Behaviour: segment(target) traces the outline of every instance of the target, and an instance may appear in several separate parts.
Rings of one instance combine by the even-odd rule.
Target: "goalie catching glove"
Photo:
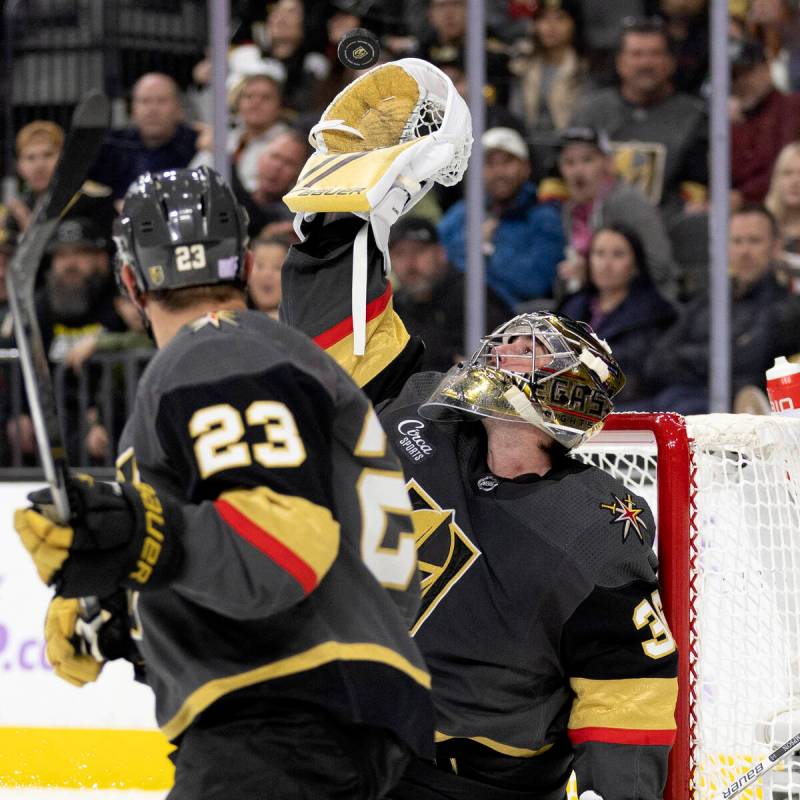
[[[355,355],[365,353],[367,257],[367,225],[371,226],[375,243],[383,254],[385,269],[389,270],[388,242],[391,225],[420,200],[435,183],[450,186],[460,182],[466,169],[472,145],[471,117],[465,102],[445,73],[421,59],[403,59],[373,68],[347,86],[329,105],[319,122],[311,130],[309,138],[315,152],[306,163],[295,187],[283,198],[287,206],[296,213],[295,227],[300,238],[304,239],[304,222],[320,212],[351,212],[369,221],[356,238],[353,254],[353,329]]]
[[[32,558],[42,581],[49,585],[55,584],[58,594],[68,598],[94,596],[107,597],[120,587],[142,590],[162,588],[174,578],[179,569],[183,551],[180,539],[183,525],[180,509],[176,503],[158,495],[150,485],[143,483],[119,485],[94,481],[90,479],[72,480],[69,492],[73,514],[68,525],[52,521],[53,501],[49,488],[37,491],[28,496],[34,507],[16,510],[14,517],[15,529]]]

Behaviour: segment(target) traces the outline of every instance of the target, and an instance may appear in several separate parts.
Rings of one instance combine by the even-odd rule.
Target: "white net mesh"
[[[693,798],[710,798],[800,729],[800,423],[800,419],[743,415],[703,415],[686,419],[696,471],[696,511],[694,537],[696,672],[694,711],[697,718]],[[575,453],[621,478],[632,490],[646,497],[658,519],[656,468],[659,459],[655,441],[625,441],[625,436],[602,434]],[[800,758],[792,756],[739,797],[783,800],[800,799]],[[669,557],[692,563],[691,553],[671,552]],[[687,503],[689,499],[675,497],[670,503]]]
[[[403,65],[407,72],[414,77],[420,88],[420,97],[405,127],[401,141],[410,141],[438,131],[454,145],[454,155],[447,165],[431,176],[431,180],[448,187],[459,183],[466,171],[472,146],[472,130],[470,113],[464,101],[455,89],[451,81],[439,70],[426,62],[415,59],[405,59],[394,63]]]

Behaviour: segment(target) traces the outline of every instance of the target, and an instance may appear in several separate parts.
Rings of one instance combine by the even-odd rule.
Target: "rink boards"
[[[156,727],[152,691],[133,680],[132,668],[126,663],[108,663],[98,682],[78,689],[55,677],[44,656],[43,621],[52,592],[41,584],[29,559],[12,528],[13,509],[25,505],[25,494],[41,484],[0,483],[0,788],[48,786],[162,790],[171,786],[173,771],[167,755],[171,747]]]

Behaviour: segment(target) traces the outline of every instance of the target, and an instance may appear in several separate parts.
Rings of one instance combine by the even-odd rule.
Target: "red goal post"
[[[617,476],[633,491],[647,498],[657,519],[657,545],[664,610],[679,648],[679,687],[676,743],[672,750],[665,798],[669,800],[703,800],[712,796],[800,729],[800,418],[717,414],[683,417],[676,414],[610,414],[602,431],[575,453]],[[790,759],[740,795],[743,800],[795,800],[800,797],[800,759]]]

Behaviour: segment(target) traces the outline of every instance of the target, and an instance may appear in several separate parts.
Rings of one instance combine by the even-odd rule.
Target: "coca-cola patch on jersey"
[[[426,438],[424,433],[425,423],[417,418],[408,418],[400,421],[397,425],[397,430],[400,435],[395,449],[411,461],[417,463],[424,461],[435,453],[435,449]]]

